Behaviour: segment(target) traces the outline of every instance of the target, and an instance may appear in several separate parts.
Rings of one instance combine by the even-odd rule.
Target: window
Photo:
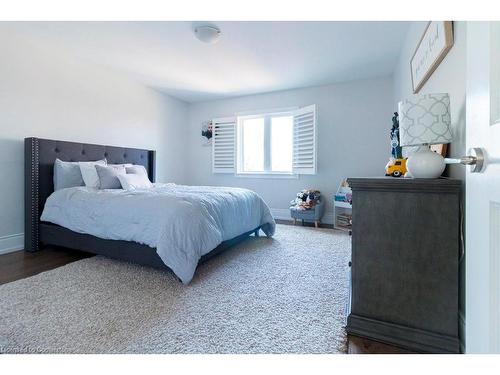
[[[240,130],[241,134],[241,144],[240,148],[242,152],[242,164],[238,166],[239,171],[244,172],[263,172],[265,169],[264,153],[265,153],[264,141],[265,133],[265,118],[249,118],[247,119],[241,119],[241,126]]]
[[[238,117],[238,143],[237,148],[239,151],[238,155],[237,170],[239,173],[293,174],[293,117],[292,113],[284,112],[279,113],[247,116]]]
[[[212,120],[212,167],[213,173],[229,173],[241,175],[267,175],[316,174],[316,107],[312,105],[291,111],[277,111],[259,114],[222,118]]]

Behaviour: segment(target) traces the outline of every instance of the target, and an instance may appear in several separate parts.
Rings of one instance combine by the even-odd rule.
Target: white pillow
[[[148,174],[144,166],[142,165],[133,165],[129,166],[126,166],[126,173],[129,174],[141,174],[147,177],[148,177]]]
[[[113,164],[107,163],[108,166],[113,166],[118,167],[122,166],[126,168],[127,167],[132,167],[135,165],[131,163],[117,164]]]
[[[154,185],[149,181],[148,177],[142,174],[123,174],[117,176],[121,184],[123,189],[128,190],[141,189],[150,188]]]
[[[100,183],[99,181],[99,177],[96,170],[95,165],[100,165],[105,166],[107,163],[105,159],[97,161],[89,162],[78,162],[82,176],[84,182],[87,187],[99,188]]]

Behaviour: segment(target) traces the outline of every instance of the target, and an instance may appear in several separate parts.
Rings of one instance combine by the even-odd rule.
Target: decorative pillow
[[[145,175],[141,174],[123,174],[117,176],[120,182],[123,189],[127,190],[142,189],[151,188],[153,185]]]
[[[129,174],[139,174],[143,175],[147,178],[148,178],[148,174],[144,166],[140,165],[132,165],[130,166],[126,166],[126,173]]]
[[[111,164],[109,163],[106,165],[111,166],[119,166],[128,167],[132,167],[135,165],[131,163],[117,164]]]
[[[54,184],[54,189],[55,191],[66,188],[85,185],[82,176],[79,166],[78,162],[66,162],[56,158],[54,165],[54,176],[53,180]]]
[[[99,165],[94,165],[99,178],[99,189],[121,189],[122,186],[118,177],[120,175],[125,175],[126,173],[125,167],[122,165],[109,165],[105,166]]]
[[[106,159],[92,162],[78,162],[82,176],[85,186],[89,187],[98,188],[99,186],[99,178],[95,166],[97,165],[101,165],[105,166],[107,164]]]

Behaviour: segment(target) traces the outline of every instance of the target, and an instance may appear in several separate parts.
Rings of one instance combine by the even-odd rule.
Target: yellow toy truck
[[[385,168],[386,172],[386,176],[400,177],[405,175],[407,171],[406,167],[406,163],[407,159],[403,158],[399,158],[397,159],[391,158],[387,164]]]

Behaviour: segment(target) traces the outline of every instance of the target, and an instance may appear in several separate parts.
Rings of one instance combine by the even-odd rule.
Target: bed
[[[270,237],[274,232],[275,224],[267,206],[256,194],[244,189],[204,187],[191,187],[156,183],[151,191],[98,190],[92,188],[78,187],[59,190],[54,193],[53,178],[53,166],[56,158],[66,161],[93,161],[106,158],[109,164],[129,163],[144,166],[151,181],[155,183],[155,151],[138,149],[33,138],[25,138],[25,251],[38,251],[45,245],[54,245],[83,251],[163,269],[171,269],[183,283],[189,283],[198,264],[240,242],[261,229]],[[97,213],[87,225],[75,224],[81,216],[81,222],[86,223],[85,208]],[[161,230],[161,235],[143,235],[147,228]],[[169,219],[162,220],[161,226],[156,224],[164,216]],[[142,230],[134,230],[134,226],[142,225]],[[134,215],[127,215],[127,210],[134,211]],[[117,216],[110,216],[109,212],[116,212]],[[230,224],[242,222],[238,227]],[[127,227],[131,228],[126,231],[119,228]],[[262,217],[255,219],[256,212]],[[199,227],[206,227],[202,232]]]

